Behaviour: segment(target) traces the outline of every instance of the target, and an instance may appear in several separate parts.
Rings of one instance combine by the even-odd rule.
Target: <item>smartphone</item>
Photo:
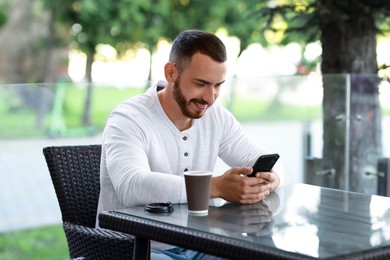
[[[253,168],[253,172],[247,177],[255,177],[255,174],[258,172],[270,172],[275,164],[279,158],[280,157],[279,154],[267,154],[265,155],[261,155],[256,161],[252,168]]]

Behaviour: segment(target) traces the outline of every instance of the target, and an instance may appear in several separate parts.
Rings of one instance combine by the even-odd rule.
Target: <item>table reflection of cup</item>
[[[191,215],[207,215],[209,206],[210,187],[212,172],[208,171],[189,171],[184,173],[186,189],[188,208],[188,213]]]
[[[208,231],[209,230],[208,215],[188,215],[187,222],[187,227],[190,228],[199,230]]]

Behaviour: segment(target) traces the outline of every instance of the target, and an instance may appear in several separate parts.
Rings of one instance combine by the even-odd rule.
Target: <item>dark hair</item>
[[[187,30],[180,33],[176,38],[173,43],[169,58],[170,61],[174,62],[179,70],[182,71],[186,63],[186,62],[190,61],[193,55],[199,52],[200,53],[208,56],[214,60],[218,62],[225,62],[227,59],[226,50],[225,46],[221,40],[215,35],[211,33],[199,30]]]

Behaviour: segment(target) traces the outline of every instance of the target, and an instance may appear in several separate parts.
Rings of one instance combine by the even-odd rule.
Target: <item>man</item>
[[[126,100],[113,111],[108,120],[103,134],[101,172],[101,190],[98,211],[123,208],[157,202],[186,203],[186,196],[183,172],[190,170],[204,170],[213,171],[218,156],[227,164],[233,167],[224,173],[212,178],[211,187],[211,198],[221,198],[231,202],[250,204],[261,201],[280,185],[280,178],[277,173],[278,165],[270,172],[257,173],[255,178],[245,177],[253,171],[251,167],[256,159],[267,152],[250,141],[234,116],[216,101],[225,79],[227,69],[225,45],[213,34],[198,30],[188,30],[179,34],[173,44],[169,59],[164,68],[166,82],[157,85],[141,95]]]

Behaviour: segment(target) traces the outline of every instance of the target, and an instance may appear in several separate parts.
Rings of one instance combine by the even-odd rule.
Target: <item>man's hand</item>
[[[232,168],[224,173],[223,175],[212,178],[211,187],[211,198],[220,197],[230,202],[234,202],[244,204],[250,204],[260,202],[274,190],[279,186],[279,177],[273,173],[257,173],[255,177],[245,177],[252,172],[252,167],[248,167],[244,168]]]
[[[274,222],[273,219],[273,213],[265,202],[260,202],[253,204],[247,204],[227,203],[220,207],[209,207],[208,219],[208,223],[210,227],[217,228],[221,228],[221,223],[226,222],[230,223],[229,228],[223,231],[230,231],[236,234],[242,235],[243,233],[250,234],[253,236],[261,236],[269,234],[272,230]]]
[[[268,183],[271,184],[271,192],[275,190],[279,187],[280,181],[278,174],[276,174],[272,169],[271,172],[260,172],[256,173],[256,178],[258,178],[262,179],[264,183]]]

